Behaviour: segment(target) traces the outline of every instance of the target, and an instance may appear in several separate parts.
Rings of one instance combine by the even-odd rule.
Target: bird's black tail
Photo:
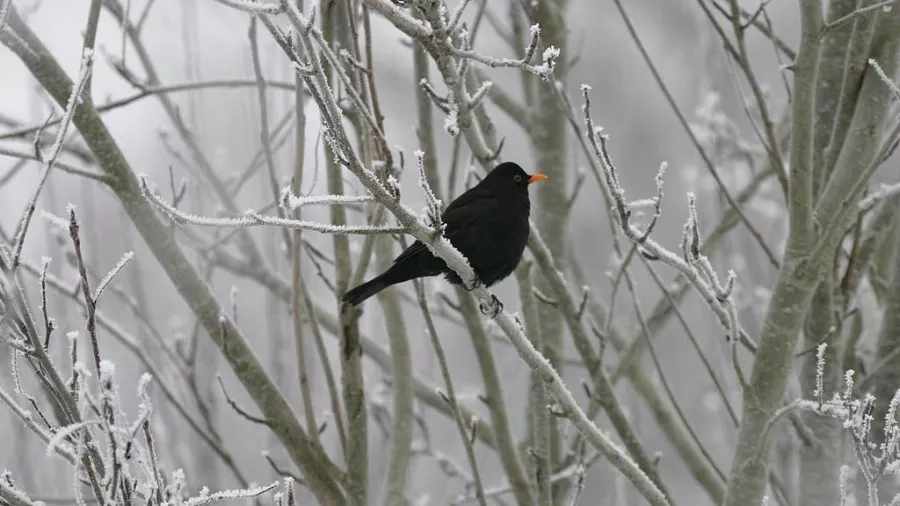
[[[342,301],[357,306],[367,299],[395,283],[390,282],[386,280],[384,275],[380,275],[346,292],[342,297]]]

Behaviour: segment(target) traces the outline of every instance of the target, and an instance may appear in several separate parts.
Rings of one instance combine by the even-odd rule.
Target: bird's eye
[[[522,181],[522,176],[520,175],[514,175],[514,178],[513,178],[516,183],[521,183]]]

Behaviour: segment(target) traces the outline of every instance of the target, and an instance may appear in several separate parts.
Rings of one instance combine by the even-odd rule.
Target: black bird
[[[517,266],[522,256],[529,234],[530,203],[528,189],[530,183],[547,179],[544,174],[527,174],[517,163],[505,162],[498,165],[476,185],[451,202],[441,216],[445,226],[444,235],[467,259],[481,282],[486,286],[490,286],[509,276]],[[416,278],[443,274],[451,284],[463,285],[459,276],[421,242],[417,240],[396,258],[390,268],[380,275],[350,290],[343,295],[342,300],[356,306],[387,287]]]

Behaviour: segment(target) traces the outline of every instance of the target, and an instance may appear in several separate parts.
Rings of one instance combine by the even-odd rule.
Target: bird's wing
[[[425,244],[420,241],[416,240],[413,244],[408,247],[399,255],[394,259],[393,263],[396,264],[402,261],[407,258],[412,256],[426,248]]]
[[[473,223],[477,222],[495,211],[496,200],[491,193],[476,186],[463,193],[453,201],[445,210],[442,215],[442,220],[445,224],[445,237],[452,242],[456,233],[467,228]],[[394,264],[427,248],[424,243],[417,241],[406,249],[395,259]]]
[[[458,231],[467,228],[473,223],[477,222],[496,211],[497,199],[493,193],[479,187],[474,187],[465,192],[452,202],[442,214],[442,220],[446,225],[445,233],[449,239]]]

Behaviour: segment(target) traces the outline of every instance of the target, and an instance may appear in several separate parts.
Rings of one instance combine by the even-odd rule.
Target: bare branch
[[[80,169],[68,164],[62,162],[56,161],[53,166],[66,173],[83,177],[103,183],[108,183],[109,179],[106,175],[91,171]],[[3,147],[0,147],[0,156],[7,156],[24,160],[42,161],[34,152],[30,153]],[[0,179],[0,186],[2,186],[8,181],[8,177],[15,173],[12,171]]]

